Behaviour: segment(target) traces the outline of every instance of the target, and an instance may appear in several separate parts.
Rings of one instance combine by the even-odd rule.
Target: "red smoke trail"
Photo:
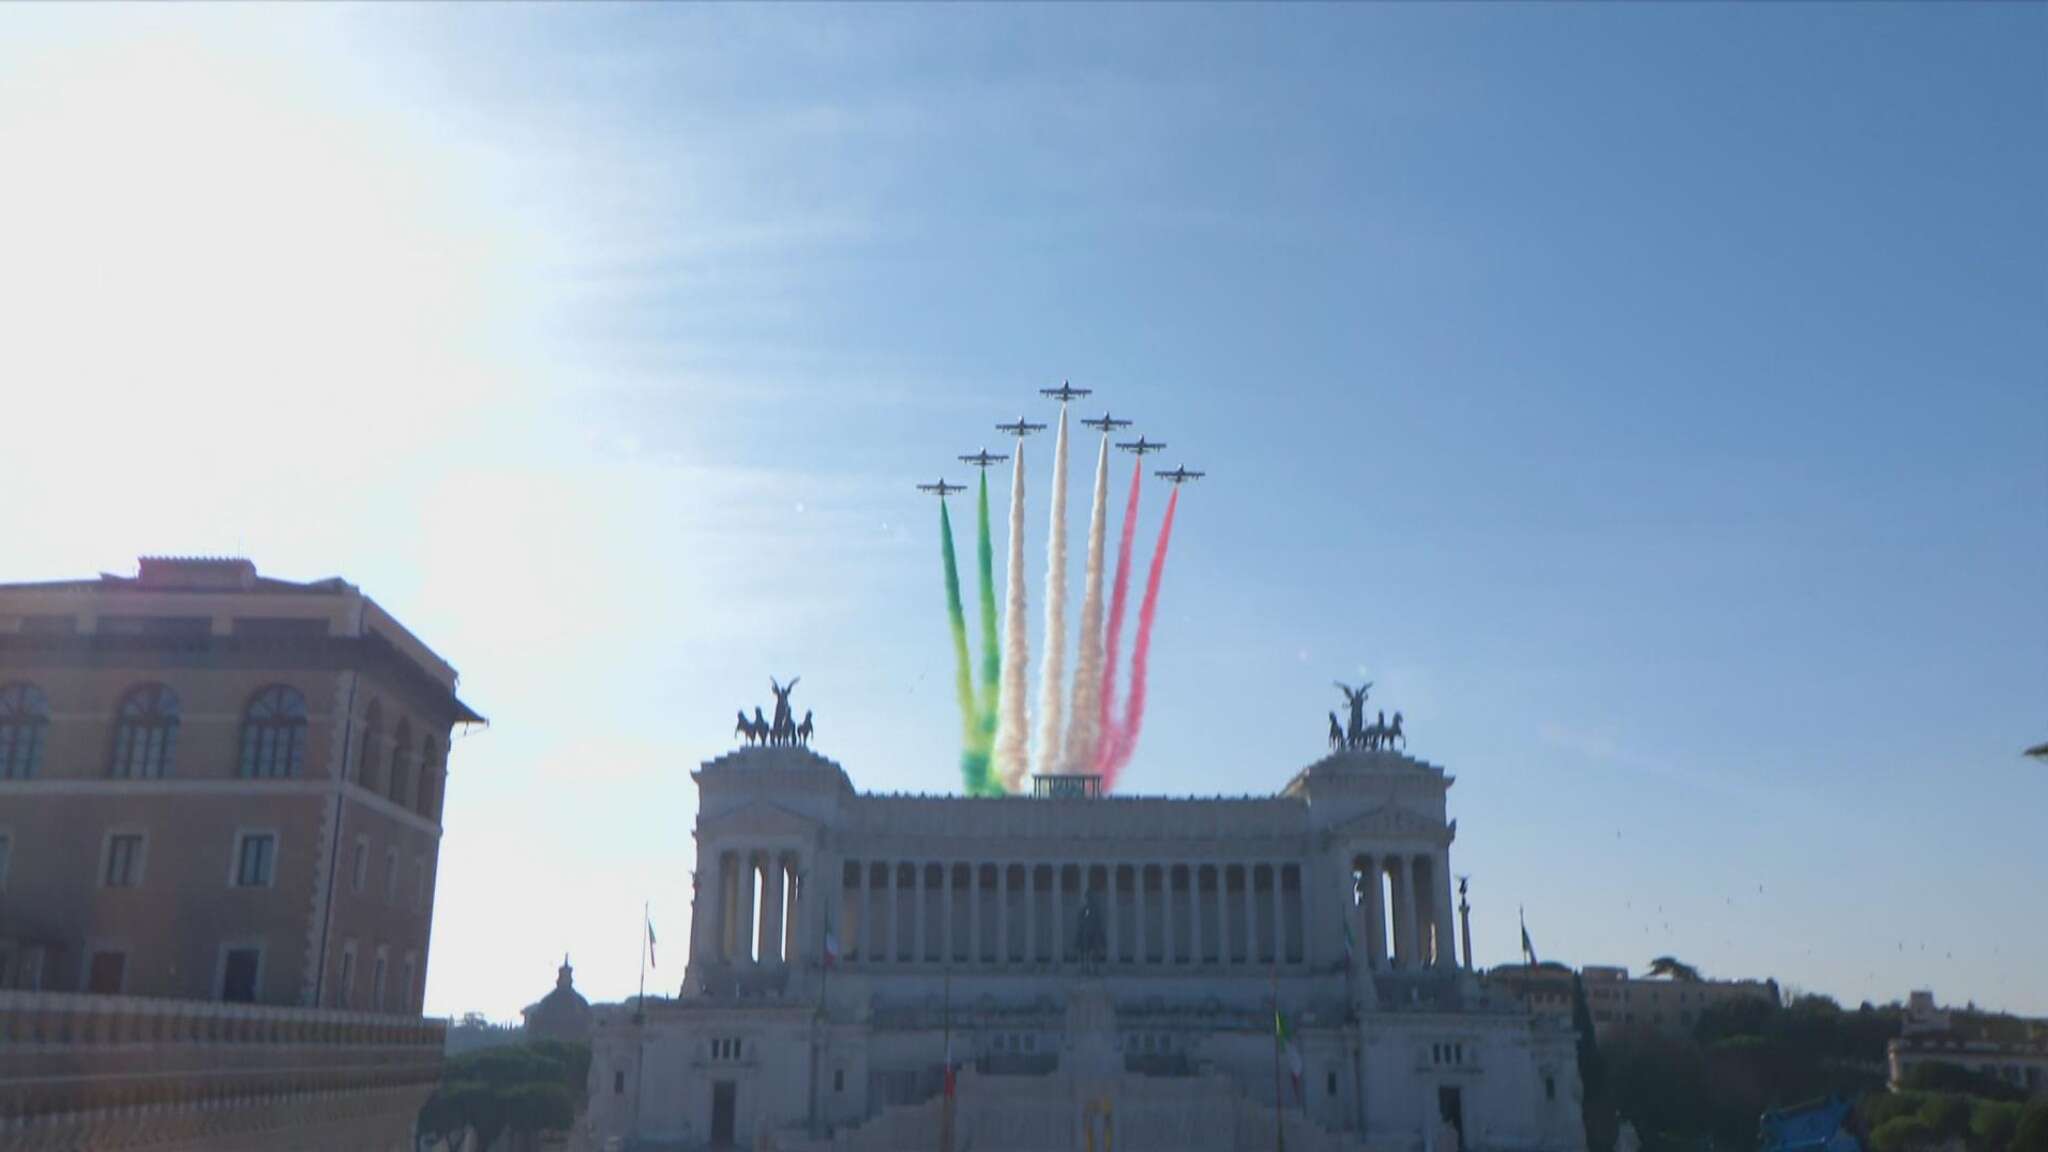
[[[1121,632],[1129,585],[1130,563],[1136,529],[1143,461],[1141,454],[1136,460],[1121,531],[1106,638],[1104,669],[1099,701],[1099,721],[1102,735],[1096,758],[1098,769],[1107,762],[1108,753],[1114,742],[1115,724],[1112,706],[1116,691],[1116,678]]]
[[[1177,503],[1179,488],[1177,484],[1169,499],[1151,563],[1145,595],[1141,607],[1134,653],[1131,685],[1124,718],[1109,743],[1114,756],[1105,767],[1102,788],[1105,792],[1113,790],[1118,775],[1132,755],[1142,723],[1146,696],[1149,647]]]

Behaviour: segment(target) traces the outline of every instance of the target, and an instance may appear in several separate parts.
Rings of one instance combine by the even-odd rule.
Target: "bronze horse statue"
[[[795,738],[798,745],[807,747],[815,732],[812,712],[808,709],[803,719],[795,730]]]
[[[1345,744],[1345,731],[1339,721],[1336,713],[1333,711],[1329,713],[1329,732],[1328,736],[1329,746],[1332,750],[1341,749]]]

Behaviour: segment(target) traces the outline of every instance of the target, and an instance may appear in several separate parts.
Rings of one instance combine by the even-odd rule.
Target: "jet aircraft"
[[[919,491],[938,496],[942,498],[954,493],[965,491],[965,486],[948,484],[943,478],[934,484],[918,484],[917,487]]]
[[[1186,469],[1184,465],[1172,470],[1163,470],[1155,472],[1156,476],[1167,480],[1177,486],[1188,481],[1202,478],[1206,473]]]
[[[1141,435],[1136,441],[1117,443],[1119,449],[1131,452],[1141,457],[1147,453],[1159,451],[1165,448],[1167,444],[1163,442],[1150,442]]]
[[[1041,394],[1058,399],[1064,404],[1076,398],[1091,395],[1091,389],[1074,389],[1069,382],[1064,381],[1059,388],[1040,389]]]
[[[1097,429],[1106,433],[1115,429],[1125,428],[1130,426],[1132,422],[1127,419],[1115,419],[1106,410],[1102,418],[1084,418],[1082,422],[1085,426]]]
[[[1009,459],[1006,454],[991,454],[984,447],[975,454],[963,455],[957,458],[962,462],[970,463],[984,470],[996,463]]]
[[[1018,421],[1011,423],[1000,423],[995,426],[998,430],[1021,438],[1042,430],[1047,426],[1042,423],[1033,423],[1021,417]]]

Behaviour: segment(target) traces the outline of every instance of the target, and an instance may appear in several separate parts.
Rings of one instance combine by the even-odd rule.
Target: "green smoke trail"
[[[998,692],[1001,675],[1001,657],[993,569],[993,556],[988,479],[984,468],[979,485],[977,554],[982,642],[982,658],[979,727],[972,747],[979,756],[983,795],[1001,795],[1001,787],[989,778],[988,767],[995,736]]]
[[[979,744],[980,717],[975,698],[973,674],[949,512],[945,502],[941,500],[941,537],[949,620],[956,663],[956,687],[963,725],[963,748],[962,759],[963,787],[969,795],[985,794],[988,786],[988,757]]]

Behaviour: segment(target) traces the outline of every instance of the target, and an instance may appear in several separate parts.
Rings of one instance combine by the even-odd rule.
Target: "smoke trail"
[[[1133,659],[1132,680],[1123,720],[1118,726],[1111,741],[1113,756],[1103,772],[1103,791],[1112,790],[1117,777],[1132,755],[1142,723],[1145,704],[1150,641],[1155,620],[1157,603],[1174,520],[1179,489],[1177,485],[1169,500],[1151,562],[1146,591],[1141,608]]]
[[[1121,531],[1108,625],[1105,635],[1106,651],[1102,686],[1097,706],[1100,740],[1096,760],[1098,772],[1104,760],[1103,750],[1114,736],[1115,727],[1113,710],[1121,632],[1128,590],[1130,563],[1137,521],[1143,460],[1141,455],[1134,464],[1133,476]]]
[[[1001,675],[998,693],[998,719],[994,751],[995,771],[1005,790],[1013,794],[1020,792],[1028,769],[1028,737],[1025,681],[1028,653],[1023,547],[1024,529],[1024,456],[1021,439],[1014,460],[1010,506],[1003,646],[1001,656]]]
[[[1059,772],[1063,756],[1061,744],[1064,727],[1062,690],[1066,632],[1068,418],[1066,405],[1062,403],[1055,445],[1051,498],[1051,522],[1046,579],[1046,605],[1039,702],[1038,757],[1040,773]]]
[[[975,699],[972,668],[948,505],[942,498],[940,503],[942,551],[949,623],[956,662],[956,688],[963,726],[962,762],[963,786],[968,795],[980,795],[986,792],[988,761],[978,744],[979,715]]]
[[[1094,484],[1076,670],[1074,679],[1063,763],[1068,771],[1086,771],[1092,767],[1101,734],[1099,710],[1103,667],[1102,551],[1105,542],[1110,436],[1105,429],[1100,446]]]
[[[972,744],[978,763],[978,777],[983,795],[1000,794],[1001,790],[990,774],[990,754],[996,726],[996,701],[1000,672],[1000,653],[993,571],[993,553],[988,478],[984,468],[979,485],[977,555],[982,653],[981,684],[978,700],[979,715]]]

